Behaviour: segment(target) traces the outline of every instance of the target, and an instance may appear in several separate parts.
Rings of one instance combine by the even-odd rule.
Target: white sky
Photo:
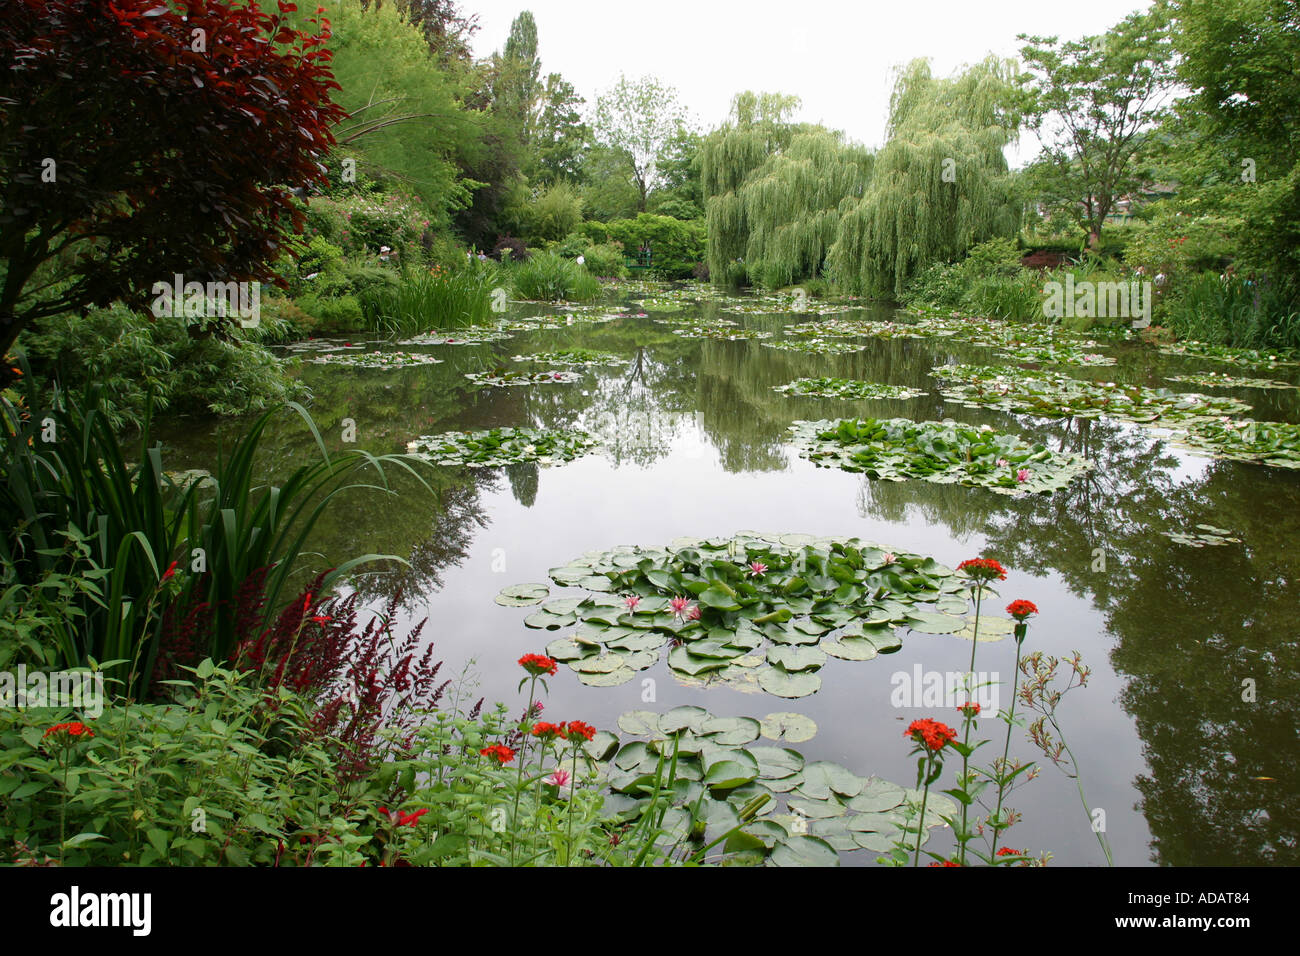
[[[1090,0],[1086,3],[1033,0],[932,0],[926,3],[825,0],[531,0],[460,0],[465,12],[478,14],[481,28],[474,40],[474,53],[481,57],[503,47],[512,19],[523,9],[531,10],[537,23],[542,73],[560,72],[590,104],[624,72],[633,79],[648,73],[675,87],[699,127],[709,129],[725,120],[733,94],[746,89],[796,94],[804,101],[799,120],[820,122],[872,147],[882,145],[894,67],[917,57],[930,57],[935,74],[946,75],[991,53],[1016,55],[1018,33],[1076,38],[1100,33],[1133,11],[1149,7],[1149,0]],[[1036,153],[1033,137],[1011,156]]]

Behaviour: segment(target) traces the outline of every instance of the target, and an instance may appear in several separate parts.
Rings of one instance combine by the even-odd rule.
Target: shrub
[[[668,216],[643,213],[632,219],[617,220],[607,223],[590,222],[582,224],[581,231],[597,244],[613,240],[621,243],[625,254],[632,254],[649,242],[655,270],[671,278],[689,278],[695,265],[705,258],[705,227],[701,220],[685,222]]]
[[[315,332],[324,334],[357,331],[366,328],[366,322],[362,307],[357,297],[352,295],[328,296],[306,295],[297,300],[298,308],[314,317]]]
[[[492,258],[500,262],[522,262],[527,260],[531,254],[523,240],[509,236],[499,236],[490,254]]]
[[[386,334],[407,337],[441,329],[459,328],[471,325],[488,324],[493,320],[492,293],[498,282],[495,268],[482,268],[476,263],[450,273],[435,266],[427,270],[407,271],[395,287],[373,288],[361,296],[361,307],[368,327]]]
[[[1166,300],[1166,325],[1180,338],[1188,338],[1212,344],[1246,348],[1300,348],[1300,304],[1290,300],[1270,281],[1238,276],[1222,277],[1213,272],[1200,274],[1175,286]]]
[[[585,268],[552,252],[533,255],[528,261],[513,268],[511,277],[516,297],[529,300],[552,301],[590,301],[600,296],[602,290],[597,279]]]
[[[206,332],[182,319],[138,314],[119,304],[105,309],[92,309],[84,316],[67,314],[44,319],[21,335],[17,351],[26,358],[38,387],[80,391],[92,383],[102,387],[102,412],[117,430],[137,426],[142,421],[150,395],[155,408],[182,414],[238,415],[265,409],[306,395],[303,385],[285,377],[280,364],[258,343],[262,334],[271,339],[290,334],[272,315],[266,330],[229,328]]]

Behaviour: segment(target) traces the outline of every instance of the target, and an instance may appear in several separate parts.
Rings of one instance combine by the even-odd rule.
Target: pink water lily
[[[1028,470],[1024,469],[1017,470],[1016,478],[1017,482],[1024,482],[1028,480],[1030,474]]]
[[[671,599],[669,603],[675,617],[683,617],[691,610],[691,604],[689,599],[679,596]]]
[[[1004,458],[999,458],[996,463],[999,468],[1007,467],[1009,464],[1008,460]]]
[[[702,616],[701,608],[697,605],[693,605],[689,610],[687,616],[689,620],[696,621],[700,620]]]
[[[749,563],[749,576],[760,576],[764,575],[768,568],[765,564],[757,561]]]
[[[624,602],[629,611],[634,611],[640,602],[640,597],[633,595],[626,597]]]
[[[559,788],[563,788],[567,786],[571,778],[570,773],[562,769],[556,769],[552,774],[543,780],[547,784]]]
[[[883,556],[883,560],[885,564],[890,564],[895,563],[896,557],[892,552],[886,552]]]

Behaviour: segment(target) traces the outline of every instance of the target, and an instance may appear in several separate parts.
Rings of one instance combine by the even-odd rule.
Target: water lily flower
[[[757,561],[749,563],[749,576],[760,576],[764,575],[768,568],[765,564]]]
[[[557,769],[543,781],[547,784],[561,789],[567,786],[571,778],[570,773],[562,769]]]
[[[640,602],[640,598],[634,594],[626,597],[624,602],[629,611],[634,611]]]
[[[701,609],[698,605],[694,605],[689,610],[687,616],[689,620],[696,621],[701,619],[702,615]]]
[[[676,596],[670,600],[670,606],[675,617],[683,617],[689,612],[691,605],[689,599],[680,596]]]
[[[1024,482],[1028,480],[1030,472],[1024,468],[1017,471],[1016,478],[1017,482]]]
[[[883,556],[883,560],[885,564],[890,564],[894,563],[896,559],[895,555],[891,552],[886,552]]]
[[[1003,467],[1007,467],[1009,464],[1008,460],[1004,458],[999,458],[996,463],[997,467],[1001,468]]]

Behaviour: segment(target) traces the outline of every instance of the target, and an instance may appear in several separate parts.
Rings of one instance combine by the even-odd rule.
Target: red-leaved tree
[[[181,273],[187,282],[267,281],[281,284],[272,266],[303,221],[291,191],[325,179],[323,160],[333,142],[329,127],[347,114],[330,96],[338,87],[329,68],[328,21],[312,18],[314,36],[291,28],[285,17],[297,7],[281,0],[276,13],[266,13],[250,0],[6,0],[0,4],[0,355],[8,351],[23,326],[43,317],[120,300],[139,308],[152,300],[151,286]]]

